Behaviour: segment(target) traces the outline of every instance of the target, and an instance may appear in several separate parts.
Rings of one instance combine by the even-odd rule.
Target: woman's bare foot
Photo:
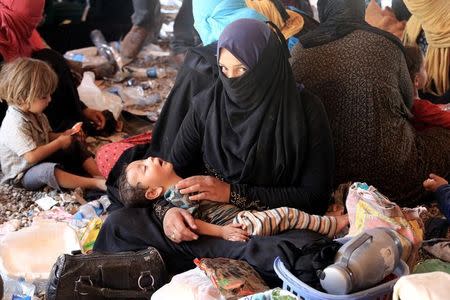
[[[340,233],[341,231],[349,225],[349,221],[348,214],[344,214],[346,215],[341,215],[335,216],[336,220],[336,234]]]

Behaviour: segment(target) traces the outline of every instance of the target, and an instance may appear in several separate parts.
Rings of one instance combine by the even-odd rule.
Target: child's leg
[[[251,235],[273,235],[286,230],[293,229],[307,229],[332,237],[338,232],[338,228],[343,229],[348,222],[347,216],[340,216],[336,217],[330,216],[325,216],[311,215],[297,209],[284,207],[263,211],[243,211],[238,214],[233,221],[233,223],[245,224],[247,232]]]
[[[24,188],[28,190],[37,190],[47,185],[57,190],[61,189],[55,177],[55,170],[58,163],[48,162],[44,162],[33,166],[25,172],[21,180],[21,183]]]
[[[100,171],[99,170],[95,160],[94,161],[93,157],[89,157],[83,162],[82,166],[85,171],[93,177],[99,177],[104,178]]]
[[[62,187],[70,189],[74,189],[78,187],[92,189],[96,189],[106,191],[105,179],[95,178],[83,177],[69,173],[60,169],[55,168],[55,177],[59,185]]]
[[[99,170],[95,161],[93,153],[88,150],[85,145],[77,140],[74,140],[69,148],[64,150],[64,158],[62,162],[65,170],[72,173],[84,175],[86,171],[90,176],[95,177],[103,177]]]

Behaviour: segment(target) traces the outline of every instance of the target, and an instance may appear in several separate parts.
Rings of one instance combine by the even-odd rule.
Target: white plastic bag
[[[120,97],[111,93],[107,92],[102,92],[95,83],[95,76],[93,72],[84,72],[82,81],[77,89],[81,100],[85,104],[90,108],[95,109],[101,111],[105,110],[109,110],[113,115],[116,120],[117,120],[122,110],[122,101]]]
[[[210,279],[198,268],[196,268],[174,276],[170,282],[162,287],[153,294],[151,299],[154,300],[176,299],[191,300],[223,300],[225,299],[220,293],[218,289],[214,287]]]

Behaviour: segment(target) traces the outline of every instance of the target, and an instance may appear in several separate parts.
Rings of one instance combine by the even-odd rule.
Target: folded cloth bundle
[[[250,295],[268,290],[269,288],[260,276],[247,262],[225,258],[203,258],[201,259],[195,259],[194,262],[201,270],[203,270],[220,292],[226,299],[237,299],[241,297]]]

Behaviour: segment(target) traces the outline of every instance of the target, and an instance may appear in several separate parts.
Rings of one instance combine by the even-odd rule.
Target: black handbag
[[[136,252],[122,252],[110,254],[106,254],[94,253],[86,255],[79,254],[75,255],[64,254],[59,257],[53,267],[49,277],[49,282],[46,293],[46,299],[51,300],[62,299],[66,300],[75,299],[81,299],[85,300],[96,299],[150,299],[151,295],[160,287],[167,282],[167,275],[164,262],[158,251],[154,247],[149,247],[148,249]]]

